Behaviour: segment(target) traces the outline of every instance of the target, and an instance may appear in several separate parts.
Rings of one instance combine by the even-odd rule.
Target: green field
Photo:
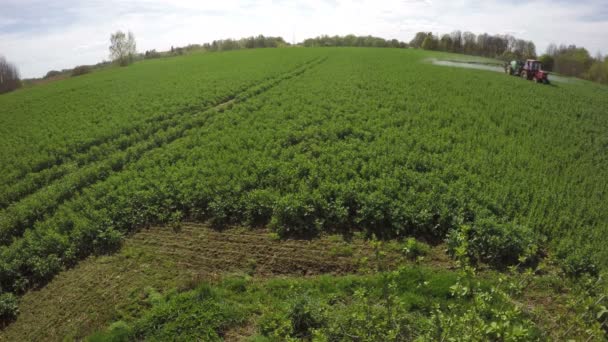
[[[508,266],[531,267],[548,262],[564,278],[594,277],[608,269],[608,114],[608,87],[582,82],[543,86],[497,73],[432,65],[427,60],[448,55],[412,49],[339,48],[290,48],[211,53],[139,62],[127,68],[115,68],[0,95],[0,292],[21,295],[52,280],[54,276],[91,255],[116,251],[126,237],[142,228],[163,225],[178,227],[182,221],[206,222],[217,230],[235,226],[251,229],[269,229],[282,239],[319,237],[328,234],[399,240],[410,236],[437,246],[447,240],[447,248],[456,259],[504,271]],[[248,322],[247,317],[281,305],[271,298],[275,283],[250,283],[252,293],[240,297],[222,282],[195,290],[213,294],[212,308],[222,301],[255,301],[237,313],[220,311],[204,329],[182,337],[186,339]],[[330,288],[312,291],[310,295],[326,305],[332,295],[344,295],[357,311],[366,302],[347,290]],[[318,334],[337,341],[341,324],[355,329],[358,321],[340,322],[335,307],[324,314],[332,318]],[[144,333],[156,314],[153,307],[127,333],[162,341],[170,332]],[[379,274],[341,279],[335,286],[383,281]],[[397,289],[405,310],[413,305],[406,299],[425,295]],[[523,338],[542,339],[544,326],[529,328]],[[439,337],[418,325],[406,340],[416,336]],[[294,280],[303,288],[324,286],[322,280]],[[412,270],[401,270],[389,277],[396,284]],[[276,330],[259,330],[258,339],[269,338]],[[594,312],[600,325],[608,315]],[[170,305],[181,305],[181,298],[169,298]],[[237,319],[224,327],[220,318]],[[418,319],[416,311],[402,319]],[[430,318],[432,306],[422,309]],[[447,306],[443,298],[433,303]]]

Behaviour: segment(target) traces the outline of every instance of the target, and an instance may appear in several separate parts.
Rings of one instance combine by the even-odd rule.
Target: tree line
[[[574,45],[563,45],[550,44],[547,49],[546,53],[541,56],[540,59],[546,69],[564,75],[578,77],[608,85],[608,57],[602,57],[599,53],[596,57],[592,57],[589,52],[585,48]]]
[[[430,32],[418,32],[412,40],[409,45],[414,48],[421,48],[427,50],[432,50],[480,56],[505,60],[536,58],[536,48],[534,42],[520,39],[510,35],[492,35],[485,33],[477,35],[471,32],[455,31],[449,34],[435,35]]]
[[[485,33],[477,35],[471,32],[462,32],[458,30],[448,34],[437,35],[430,32],[418,32],[409,43],[393,39],[389,40],[372,36],[339,35],[332,36],[324,35],[307,39],[296,45],[306,47],[356,47],[417,48],[480,56],[508,61],[516,59],[524,59],[537,58],[536,45],[531,41],[523,40],[510,35],[492,35]],[[224,39],[202,44],[191,44],[184,47],[171,47],[170,51],[162,52],[148,50],[143,53],[137,53],[134,34],[118,31],[110,35],[110,59],[123,67],[136,60],[166,57],[199,51],[222,51],[259,48],[273,48],[293,46],[281,37],[259,35],[238,39]],[[551,44],[542,56],[538,57],[546,70],[570,76],[578,77],[601,83],[608,84],[608,59],[599,55],[593,58],[585,48],[574,45],[559,45]],[[22,84],[17,67],[0,55],[0,94],[12,91],[21,87]],[[103,62],[93,66],[79,66],[73,69],[65,69],[61,71],[51,70],[45,75],[44,79],[65,75],[77,76],[90,72],[96,68],[106,66],[110,62]]]
[[[339,36],[333,36],[324,35],[317,37],[304,40],[301,45],[305,47],[379,47],[402,48],[407,48],[409,44],[395,39],[387,40],[382,38],[370,36],[357,36],[353,35]]]

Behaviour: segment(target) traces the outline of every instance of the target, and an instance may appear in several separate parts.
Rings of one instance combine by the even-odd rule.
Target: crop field
[[[608,130],[608,88],[584,82],[542,86],[498,73],[433,65],[427,61],[441,54],[411,49],[336,48],[292,48],[211,53],[148,61],[43,85],[0,96],[0,292],[21,295],[50,282],[58,273],[73,267],[88,256],[118,251],[125,237],[142,229],[162,225],[178,228],[182,221],[205,223],[218,230],[236,226],[248,229],[268,229],[281,239],[309,239],[328,234],[359,235],[381,239],[403,239],[412,236],[436,246],[446,240],[451,255],[466,254],[469,259],[500,269],[550,257],[569,275],[598,274],[608,269]],[[298,266],[287,259],[285,268],[293,275]],[[264,251],[243,247],[254,258]],[[196,253],[206,255],[205,243],[201,241]],[[170,234],[158,239],[166,247]],[[332,272],[331,267],[313,273]],[[468,249],[461,251],[463,238]]]

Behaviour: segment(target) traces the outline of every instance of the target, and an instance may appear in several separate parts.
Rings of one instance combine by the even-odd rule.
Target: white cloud
[[[516,0],[507,3],[496,0],[481,1],[475,0],[361,0],[355,1],[333,0],[317,0],[201,1],[139,0],[127,2],[117,0],[95,1],[67,0],[49,3],[38,0],[3,0],[13,10],[0,16],[0,53],[18,65],[24,77],[41,76],[51,69],[69,68],[79,64],[95,63],[107,59],[109,34],[117,29],[130,30],[135,33],[139,50],[153,49],[162,50],[191,43],[201,43],[222,38],[237,38],[258,34],[282,36],[290,42],[294,35],[297,41],[323,34],[367,34],[409,41],[417,31],[424,30],[442,34],[458,29],[477,33],[510,34],[535,41],[539,51],[543,51],[549,42],[572,43],[587,47],[593,55],[598,50],[608,51],[608,9],[603,0],[583,0],[576,3],[544,0]]]

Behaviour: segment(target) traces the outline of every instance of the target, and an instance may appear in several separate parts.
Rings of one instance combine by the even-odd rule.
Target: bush
[[[306,296],[304,296],[295,301],[291,308],[288,316],[291,321],[293,337],[300,338],[308,338],[312,335],[312,331],[319,328],[324,325],[324,320],[321,303],[319,303]]]
[[[154,49],[152,50],[146,50],[144,56],[145,59],[149,59],[160,58],[161,56],[161,54]]]
[[[413,260],[419,257],[427,255],[430,251],[430,247],[427,243],[420,242],[413,238],[408,238],[406,241],[402,250],[406,257]]]
[[[322,221],[317,218],[319,215],[311,199],[298,195],[292,195],[290,194],[280,199],[275,206],[273,216],[270,223],[271,227],[282,237],[294,236],[299,237],[313,237],[318,235],[322,227]]]
[[[52,70],[48,72],[47,73],[44,77],[44,79],[46,79],[51,78],[56,76],[61,75],[61,72],[56,70]]]
[[[553,71],[554,62],[554,58],[552,56],[545,54],[541,56],[540,55],[539,60],[541,63],[543,70],[549,71]]]
[[[581,247],[575,247],[567,242],[562,242],[561,246],[558,246],[556,255],[559,261],[558,262],[563,270],[568,276],[575,277],[579,277],[585,275],[589,275],[594,277],[598,276],[599,272],[596,262],[593,259],[589,250]]]
[[[259,323],[260,332],[264,335],[272,339],[283,340],[291,340],[292,338],[305,339],[310,339],[316,329],[320,328],[325,325],[325,320],[322,303],[307,296],[299,296],[292,302],[286,310],[270,312],[263,315]]]
[[[90,66],[82,65],[83,66],[78,66],[73,69],[71,75],[74,76],[78,76],[90,73],[92,70]]]
[[[95,333],[86,340],[89,342],[113,342],[128,341],[132,339],[132,328],[128,324],[123,321],[118,321],[111,324],[109,328],[105,331]]]
[[[4,293],[0,295],[0,327],[5,325],[14,320],[17,316],[19,312],[18,307],[18,301],[15,295],[11,293]]]
[[[538,239],[535,233],[528,227],[511,223],[498,223],[491,219],[482,219],[472,225],[463,225],[457,229],[453,229],[449,234],[447,239],[448,251],[452,256],[465,256],[474,264],[478,262],[483,262],[498,268],[502,268],[520,263],[524,263],[528,264],[537,261],[538,251]]]

